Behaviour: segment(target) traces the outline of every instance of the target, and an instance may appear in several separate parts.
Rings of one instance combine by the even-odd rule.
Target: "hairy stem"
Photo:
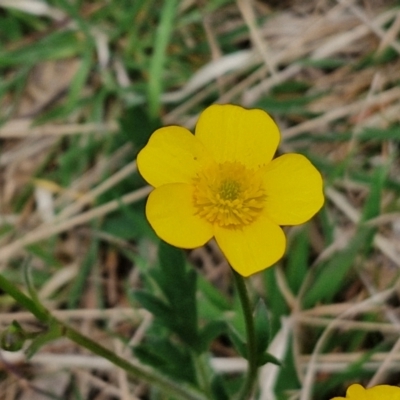
[[[113,352],[75,330],[64,323],[53,317],[47,309],[27,296],[12,283],[2,275],[0,273],[0,289],[12,297],[22,306],[31,312],[38,320],[47,325],[58,325],[62,335],[68,338],[77,344],[102,357],[124,370],[133,377],[140,379],[152,386],[156,386],[164,393],[179,399],[192,400],[207,400],[206,396],[197,390],[190,387],[184,384],[175,382],[162,375],[150,369],[139,364],[133,363],[122,358]]]
[[[238,292],[244,316],[246,329],[247,341],[247,350],[248,368],[245,380],[241,390],[239,393],[237,400],[246,400],[250,398],[253,392],[257,377],[257,372],[258,368],[257,364],[256,343],[256,339],[252,307],[249,297],[244,278],[235,271],[233,271],[236,287]]]

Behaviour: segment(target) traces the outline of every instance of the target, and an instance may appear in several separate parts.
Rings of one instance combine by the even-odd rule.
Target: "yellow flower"
[[[297,154],[286,154],[272,160],[280,140],[280,134],[277,126],[267,113],[258,109],[249,110],[233,105],[211,105],[201,114],[197,123],[194,136],[188,129],[177,126],[168,126],[155,131],[147,144],[138,155],[137,160],[140,173],[155,189],[150,193],[146,207],[146,216],[158,236],[168,243],[180,248],[193,248],[201,246],[214,237],[232,267],[243,276],[248,276],[269,267],[283,256],[287,240],[280,225],[296,225],[306,222],[323,206],[322,176],[304,156]]]
[[[346,393],[346,397],[336,397],[330,400],[346,400],[344,399],[353,400],[400,400],[400,388],[398,387],[386,385],[380,385],[370,388],[364,389],[361,385],[357,384],[353,384],[348,388]]]

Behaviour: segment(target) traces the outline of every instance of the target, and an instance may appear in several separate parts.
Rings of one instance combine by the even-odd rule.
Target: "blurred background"
[[[260,380],[260,399],[325,399],[342,394],[348,382],[399,384],[400,380],[400,324],[398,283],[400,259],[400,2],[393,0],[287,0],[283,1],[239,0],[117,0],[0,0],[0,272],[22,288],[26,287],[21,269],[27,264],[39,299],[56,315],[125,357],[132,356],[130,347],[145,341],[152,317],[135,302],[132,292],[144,285],[142,278],[157,261],[157,240],[143,214],[148,189],[136,170],[135,156],[156,128],[173,123],[193,129],[200,112],[212,103],[231,103],[267,111],[281,127],[282,139],[279,151],[304,153],[325,176],[326,207],[308,224],[288,230],[289,245],[286,256],[274,267],[249,279],[252,294],[264,297],[271,314],[272,352],[285,363],[280,369],[263,369]],[[48,343],[28,361],[23,353],[0,352],[0,400],[76,399],[152,399],[146,386],[64,340]],[[214,243],[186,253],[188,261],[199,271],[200,318],[214,321],[235,311],[230,268]],[[227,364],[237,373],[244,368],[228,339],[221,337],[212,342],[211,353],[217,370],[228,375]],[[0,291],[0,330],[15,320],[37,330],[36,320]]]

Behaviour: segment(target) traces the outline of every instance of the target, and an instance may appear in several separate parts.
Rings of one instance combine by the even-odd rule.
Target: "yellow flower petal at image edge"
[[[324,201],[322,176],[304,156],[297,154],[286,154],[273,160],[280,138],[278,127],[267,113],[259,109],[249,110],[233,105],[212,105],[203,111],[198,120],[194,135],[187,129],[177,126],[164,127],[155,131],[147,144],[139,153],[137,159],[138,169],[145,180],[154,187],[146,205],[146,217],[158,236],[168,243],[177,247],[192,248],[201,246],[214,237],[231,266],[242,276],[249,276],[272,265],[282,257],[285,251],[286,239],[280,226],[303,224],[320,210]]]
[[[357,384],[353,384],[348,388],[346,393],[346,397],[336,397],[330,400],[394,400],[400,400],[400,387],[391,386],[387,385],[380,385],[370,388],[365,389],[361,385]]]

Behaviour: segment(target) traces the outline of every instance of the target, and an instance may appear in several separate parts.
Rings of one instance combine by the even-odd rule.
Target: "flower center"
[[[208,221],[224,227],[238,227],[247,225],[254,221],[260,213],[264,206],[266,197],[265,191],[262,184],[262,180],[259,172],[248,169],[238,162],[228,162],[221,164],[215,164],[201,171],[194,180],[194,190],[193,199],[197,214],[204,218]]]
[[[226,180],[221,183],[221,184],[218,190],[221,198],[224,200],[233,200],[237,199],[241,192],[241,188],[240,184],[236,181],[232,180]]]

